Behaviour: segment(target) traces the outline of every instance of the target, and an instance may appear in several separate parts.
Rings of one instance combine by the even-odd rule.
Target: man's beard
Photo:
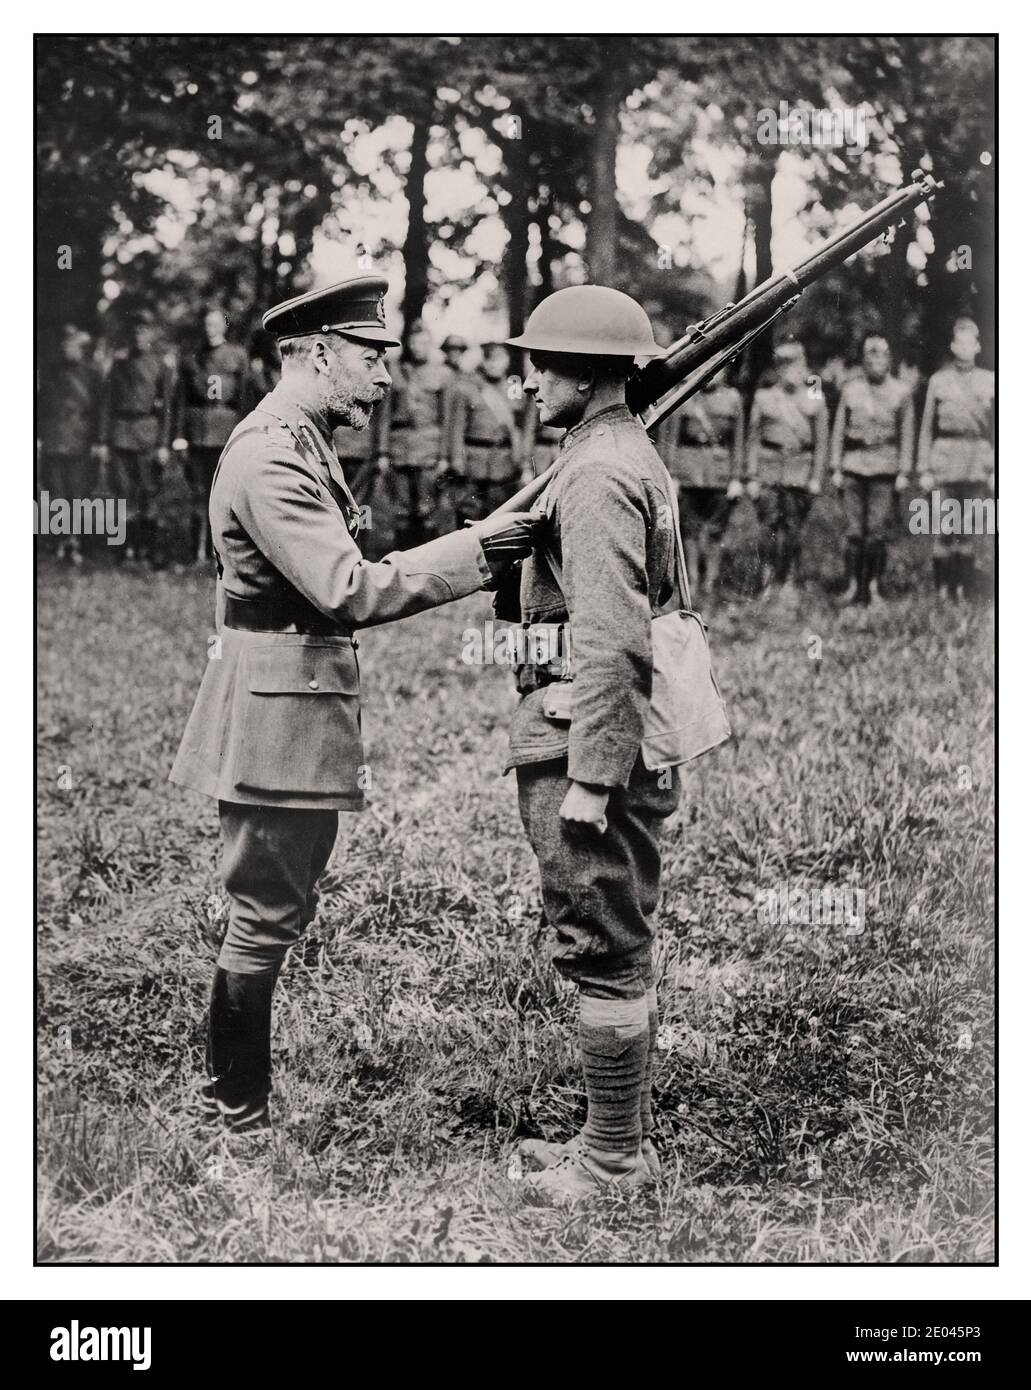
[[[327,412],[330,424],[335,428],[343,426],[357,430],[363,430],[368,427],[374,407],[380,398],[377,394],[371,401],[351,396],[337,398],[329,402]]]

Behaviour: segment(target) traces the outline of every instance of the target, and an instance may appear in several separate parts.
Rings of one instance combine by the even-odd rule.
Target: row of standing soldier
[[[718,574],[722,544],[736,501],[743,493],[753,498],[762,530],[763,588],[793,585],[798,567],[803,527],[829,472],[845,506],[846,601],[877,601],[895,514],[895,495],[918,481],[926,491],[938,486],[961,501],[994,487],[994,374],[975,366],[980,347],[976,323],[961,317],[954,326],[948,363],[930,379],[918,438],[912,388],[892,373],[888,343],[876,333],[864,339],[861,372],[844,381],[832,429],[820,379],[810,373],[801,343],[785,341],[774,350],[774,380],[756,391],[748,419],[741,391],[718,377],[657,429],[656,444],[679,489],[691,583],[701,592]],[[60,364],[41,375],[38,420],[44,483],[59,497],[88,497],[108,486],[126,500],[129,524],[124,558],[157,559],[157,505],[163,468],[179,453],[190,490],[190,550],[202,561],[209,556],[207,501],[215,466],[233,427],[269,387],[267,370],[241,346],[228,341],[223,311],[210,309],[199,345],[174,360],[157,347],[153,315],[144,309],[130,316],[130,337],[102,374],[88,357],[88,336],[69,326],[62,335]],[[360,501],[380,493],[373,511],[391,513],[378,546],[414,545],[436,533],[443,499],[449,526],[484,517],[530,472],[550,464],[562,433],[540,426],[514,386],[508,349],[501,343],[484,344],[476,370],[465,370],[468,343],[452,334],[442,344],[443,361],[435,361],[429,331],[416,323],[392,372],[394,387],[369,431],[338,430],[335,443]],[[933,543],[935,586],[944,594],[970,593],[975,575],[971,538],[941,535]],[[77,537],[63,543],[77,559]]]

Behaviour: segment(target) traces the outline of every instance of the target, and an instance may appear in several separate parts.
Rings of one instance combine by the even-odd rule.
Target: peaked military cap
[[[273,307],[262,316],[262,327],[281,341],[310,334],[336,332],[356,341],[397,348],[401,343],[387,331],[383,303],[388,281],[378,276],[361,276],[344,281],[323,289],[310,291]]]

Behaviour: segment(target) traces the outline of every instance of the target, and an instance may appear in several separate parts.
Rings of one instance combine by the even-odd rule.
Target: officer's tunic
[[[458,533],[374,563],[364,560],[350,531],[357,510],[330,440],[328,427],[294,400],[289,384],[282,381],[234,431],[217,471],[210,502],[211,533],[222,568],[217,600],[218,631],[170,780],[218,799],[223,842],[222,875],[230,900],[230,920],[218,962],[223,969],[248,974],[272,973],[315,914],[317,880],[333,848],[339,811],[361,811],[367,782],[360,723],[360,683],[354,631],[450,601],[487,586],[491,575],[476,535]]]
[[[660,867],[658,840],[661,821],[677,807],[679,784],[673,773],[670,786],[644,767],[640,752],[652,678],[651,617],[672,598],[675,584],[675,549],[667,474],[644,429],[623,405],[606,409],[566,433],[559,456],[559,469],[546,494],[547,535],[562,575],[560,586],[539,547],[522,567],[520,602],[523,623],[570,624],[573,714],[567,724],[547,716],[550,669],[520,671],[521,700],[511,724],[508,767],[516,767],[521,815],[539,863],[545,914],[556,935],[554,964],[586,992],[600,997],[637,998],[652,985],[651,953]],[[573,836],[563,827],[558,813],[571,779],[611,789],[605,835]]]
[[[216,474],[209,509],[213,541],[223,567],[219,597],[295,613],[300,632],[249,631],[220,624],[221,657],[209,661],[172,773],[172,780],[221,800],[258,805],[359,810],[364,803],[359,771],[365,765],[359,723],[359,676],[352,635],[356,630],[421,611],[484,588],[491,576],[475,534],[451,535],[374,563],[364,560],[346,525],[345,510],[353,505],[324,425],[308,416],[282,381],[234,431]]]

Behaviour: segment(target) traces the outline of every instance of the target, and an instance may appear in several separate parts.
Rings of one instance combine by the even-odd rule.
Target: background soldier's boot
[[[956,558],[955,588],[957,596],[969,600],[973,595],[976,579],[976,560],[972,554],[960,553]]]
[[[958,597],[961,577],[961,561],[962,557],[953,550],[946,559],[945,566],[945,577],[947,596],[954,600]]]
[[[218,967],[213,982],[209,1015],[209,1059],[211,1092],[227,1128],[238,1131],[270,1127],[268,1101],[271,1084],[271,1003],[277,973],[254,975],[228,971]]]
[[[871,553],[868,541],[860,540],[856,566],[857,590],[857,603],[864,606],[868,605],[870,601],[870,591],[869,586],[871,574]]]
[[[632,1000],[606,1000],[580,995],[580,1041],[588,1103],[588,1118],[579,1145],[575,1144],[554,1163],[524,1181],[527,1196],[544,1200],[573,1201],[592,1195],[612,1184],[639,1186],[656,1180],[641,1152],[641,1100],[648,1064],[649,1045],[648,1004],[645,996]]]
[[[884,541],[872,541],[868,543],[867,556],[867,581],[868,601],[873,604],[883,604],[883,596],[881,592],[881,582],[886,565],[887,548]]]
[[[860,574],[862,558],[862,548],[861,543],[856,537],[851,537],[846,540],[845,563],[847,582],[847,586],[841,597],[842,605],[848,605],[853,603],[857,600],[860,590],[861,578]]]

